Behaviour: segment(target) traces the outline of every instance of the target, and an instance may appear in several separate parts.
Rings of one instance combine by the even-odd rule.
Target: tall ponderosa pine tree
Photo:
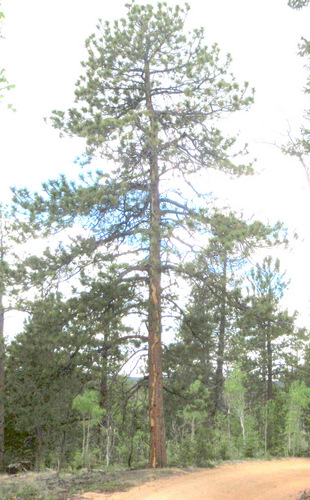
[[[168,252],[180,236],[180,228],[192,229],[203,213],[184,201],[184,193],[180,194],[183,184],[188,190],[189,174],[195,174],[202,169],[214,168],[234,174],[251,173],[251,167],[234,164],[230,159],[235,142],[234,138],[225,139],[214,125],[214,121],[223,115],[247,107],[252,101],[252,97],[247,95],[247,84],[241,89],[228,70],[231,60],[229,56],[222,61],[216,44],[209,49],[204,43],[203,29],[197,29],[187,37],[182,29],[189,6],[170,8],[164,3],[158,3],[157,9],[150,5],[139,6],[133,2],[127,5],[128,17],[111,25],[107,22],[100,22],[97,34],[93,34],[86,42],[89,58],[83,64],[84,74],[76,84],[76,106],[67,112],[54,111],[53,124],[65,134],[86,138],[87,143],[85,163],[90,163],[94,157],[112,161],[114,170],[107,173],[99,172],[95,179],[79,185],[67,182],[65,178],[45,184],[46,196],[36,195],[33,199],[26,190],[16,193],[15,200],[30,212],[30,220],[56,229],[68,227],[77,220],[93,232],[89,239],[80,238],[75,248],[61,254],[60,263],[70,262],[79,254],[96,255],[97,263],[99,247],[105,252],[118,253],[121,247],[126,251],[131,248],[130,264],[136,254],[141,256],[133,265],[128,265],[122,275],[134,272],[139,281],[148,283],[149,389],[149,407],[151,436],[150,451],[150,466],[161,467],[166,464],[165,430],[162,397],[162,363],[161,359],[162,299],[161,281],[162,273],[171,269]]]

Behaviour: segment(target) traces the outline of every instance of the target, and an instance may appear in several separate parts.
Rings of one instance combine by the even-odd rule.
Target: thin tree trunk
[[[106,446],[105,449],[106,464],[109,465],[109,441],[108,408],[108,353],[107,340],[105,336],[104,338],[102,356],[101,374],[100,391],[100,407],[106,411],[103,415],[102,420],[98,427],[100,454],[103,452],[104,446],[104,442]],[[103,427],[106,431],[106,434],[104,438],[102,431]]]
[[[108,467],[110,464],[112,448],[113,448],[113,429],[112,425],[108,425],[107,428],[106,447],[106,466]]]
[[[63,461],[63,459],[65,455],[66,446],[67,440],[67,431],[64,431],[63,433],[63,437],[61,445],[60,455],[59,466],[59,470],[61,469]]]
[[[266,365],[266,356],[265,347],[264,348],[263,346],[262,361],[262,407],[265,407],[267,399],[267,384]],[[265,331],[264,334],[264,346],[265,346],[265,340],[266,342],[265,335]]]
[[[4,471],[4,436],[5,414],[5,406],[4,399],[5,393],[4,370],[5,353],[4,344],[4,317],[3,296],[0,292],[0,473]]]
[[[266,445],[265,443],[266,452],[270,448],[271,444],[272,436],[272,425],[270,417],[270,406],[268,405],[268,401],[271,401],[273,396],[273,392],[272,388],[273,384],[272,369],[272,346],[271,342],[270,321],[267,325],[266,338],[266,361],[267,359],[266,374],[267,379],[266,382],[266,403],[267,407],[266,414],[266,424],[265,435]]]
[[[220,315],[219,336],[217,356],[217,364],[215,376],[215,414],[222,410],[223,390],[224,377],[223,374],[225,346],[226,322],[226,305],[227,283],[227,258],[226,254],[224,258],[223,273],[223,277],[222,275],[223,282],[221,303],[220,310]]]
[[[41,465],[42,444],[42,431],[41,427],[37,427],[35,431],[36,432],[36,436],[35,455],[35,469],[38,473],[40,471]]]
[[[4,309],[3,300],[5,288],[4,276],[4,272],[3,268],[4,260],[5,247],[4,240],[4,223],[1,210],[0,213],[0,283],[0,473],[4,471],[4,439],[5,417],[5,390],[4,369],[5,355],[4,332]]]
[[[85,453],[85,459],[87,470],[91,469],[90,468],[89,459],[89,450],[90,432],[90,423],[88,419],[87,424],[86,436]]]
[[[228,419],[227,424],[228,436],[228,440],[230,444],[231,442],[231,410],[230,406],[228,406],[227,419]]]
[[[290,453],[291,449],[291,429],[289,424],[288,440],[288,454]]]
[[[244,444],[245,446],[246,440],[245,423],[244,413],[242,412],[239,417],[242,430],[243,445]]]
[[[107,342],[106,338],[104,338],[102,350],[101,372],[100,391],[100,407],[106,411],[107,412],[108,387],[108,351]],[[103,415],[103,419],[105,418]]]
[[[67,431],[63,431],[63,435],[61,443],[60,450],[57,467],[57,471],[59,471],[61,469],[64,455],[65,451],[67,434]]]
[[[264,432],[265,450],[264,449],[266,455],[268,448],[268,422],[269,414],[268,416],[269,410],[268,406],[265,406],[264,409],[265,422],[264,423]]]
[[[83,418],[82,424],[83,432],[82,453],[83,461],[83,467],[85,464],[85,456],[86,438],[86,420]]]
[[[193,418],[191,422],[191,442],[194,442],[195,436],[195,432],[196,428],[195,423],[195,418]]]
[[[150,171],[150,211],[149,234],[149,290],[148,343],[149,389],[149,411],[150,433],[150,467],[166,467],[166,439],[163,404],[162,348],[161,337],[162,324],[161,319],[161,223],[159,188],[159,172],[157,148],[158,136],[158,128],[152,103],[151,96],[150,69],[146,60],[145,71],[145,82],[146,104],[150,119],[150,127],[151,129],[148,148]]]
[[[272,376],[272,347],[271,338],[270,327],[270,323],[268,324],[267,337],[267,401],[271,400],[273,395],[272,392],[272,387],[273,383]]]

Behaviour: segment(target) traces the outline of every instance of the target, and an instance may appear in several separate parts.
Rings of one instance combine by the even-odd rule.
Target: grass
[[[179,469],[140,469],[138,470],[96,471],[89,471],[84,470],[72,473],[64,472],[57,473],[52,471],[39,473],[31,472],[23,473],[12,476],[4,475],[0,475],[0,500],[72,500],[80,494],[89,491],[95,491],[105,493],[109,493],[119,491],[125,491],[134,486],[175,474],[181,474],[183,471]]]

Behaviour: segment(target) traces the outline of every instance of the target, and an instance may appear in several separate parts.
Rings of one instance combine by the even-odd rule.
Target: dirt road
[[[246,462],[230,465],[226,465],[213,469],[208,469],[175,477],[149,482],[123,493],[103,494],[87,493],[79,498],[90,500],[255,500],[295,500],[301,497],[303,491],[310,488],[310,459],[300,458],[259,462]]]

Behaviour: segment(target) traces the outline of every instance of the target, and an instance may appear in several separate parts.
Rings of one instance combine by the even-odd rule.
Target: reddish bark
[[[163,404],[162,348],[161,337],[162,326],[161,321],[161,223],[159,187],[159,172],[157,148],[158,139],[156,118],[151,98],[151,93],[150,72],[147,60],[146,62],[145,69],[145,81],[146,103],[150,118],[150,124],[151,132],[149,140],[150,190],[150,203],[149,248],[149,308],[148,327],[149,341],[148,353],[149,375],[149,411],[150,433],[150,467],[165,467],[167,462],[166,453],[166,439]]]

